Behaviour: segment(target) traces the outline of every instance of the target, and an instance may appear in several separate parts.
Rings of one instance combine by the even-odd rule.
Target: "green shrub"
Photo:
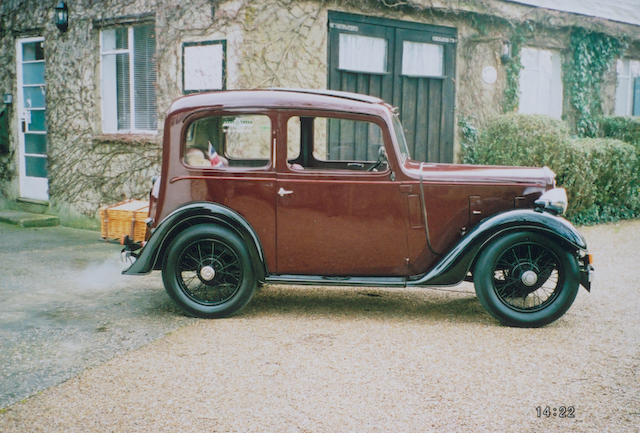
[[[493,118],[480,133],[476,142],[463,148],[463,161],[476,164],[530,166],[549,166],[556,174],[557,184],[566,188],[569,199],[568,217],[576,222],[589,223],[640,216],[640,200],[639,196],[640,178],[638,157],[634,147],[619,140],[603,138],[574,139],[570,137],[567,126],[562,121],[539,115],[524,115],[511,113]]]
[[[610,116],[612,117],[602,117],[600,120],[600,130],[603,137],[615,138],[640,147],[640,118],[634,117]]]
[[[593,179],[594,187],[594,203],[601,208],[618,208],[622,209],[634,207],[638,194],[638,187],[640,187],[640,174],[637,170],[637,156],[635,148],[631,145],[615,139],[605,138],[583,138],[571,140],[571,145],[575,147],[576,152],[579,152],[586,156],[587,168],[584,172],[589,175],[585,180]]]
[[[563,150],[562,144],[568,140],[569,136],[568,127],[561,121],[538,115],[524,115],[512,113],[494,117],[480,133],[474,149],[464,150],[463,159],[467,159],[471,163],[479,164],[504,165],[544,166],[561,157]]]

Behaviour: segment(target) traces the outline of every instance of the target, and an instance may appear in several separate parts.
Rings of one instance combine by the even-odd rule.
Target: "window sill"
[[[156,145],[161,143],[161,136],[158,134],[97,134],[92,137],[92,144],[96,145],[99,144],[120,144],[143,145],[153,144]]]

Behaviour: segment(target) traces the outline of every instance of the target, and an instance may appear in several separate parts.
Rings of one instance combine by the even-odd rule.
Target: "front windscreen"
[[[393,116],[393,125],[395,133],[396,139],[398,143],[400,154],[400,162],[403,164],[409,157],[409,152],[403,128],[398,115],[397,114]]]

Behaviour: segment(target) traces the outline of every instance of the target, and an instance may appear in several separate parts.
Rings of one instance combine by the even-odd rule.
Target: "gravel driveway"
[[[70,380],[7,408],[0,416],[0,432],[88,431],[123,432],[253,431],[258,432],[393,432],[397,431],[478,432],[515,431],[640,432],[640,278],[637,273],[640,220],[582,229],[595,256],[598,277],[591,294],[581,289],[576,302],[563,318],[542,329],[518,329],[499,326],[481,307],[468,284],[448,291],[298,287],[265,287],[241,315],[225,320],[194,320],[165,337],[89,369]],[[536,406],[571,406],[575,407],[575,418],[537,417]],[[163,307],[166,295],[154,291],[167,320],[171,315]]]

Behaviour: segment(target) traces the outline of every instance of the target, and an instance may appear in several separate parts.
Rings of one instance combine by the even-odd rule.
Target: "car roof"
[[[379,115],[382,111],[388,111],[392,107],[381,99],[373,96],[341,91],[314,89],[300,89],[275,88],[271,89],[231,90],[197,93],[179,98],[173,102],[169,110],[169,114],[180,111],[190,110],[209,107],[218,109],[253,108],[268,108],[283,109],[287,108],[304,109],[330,110]]]

